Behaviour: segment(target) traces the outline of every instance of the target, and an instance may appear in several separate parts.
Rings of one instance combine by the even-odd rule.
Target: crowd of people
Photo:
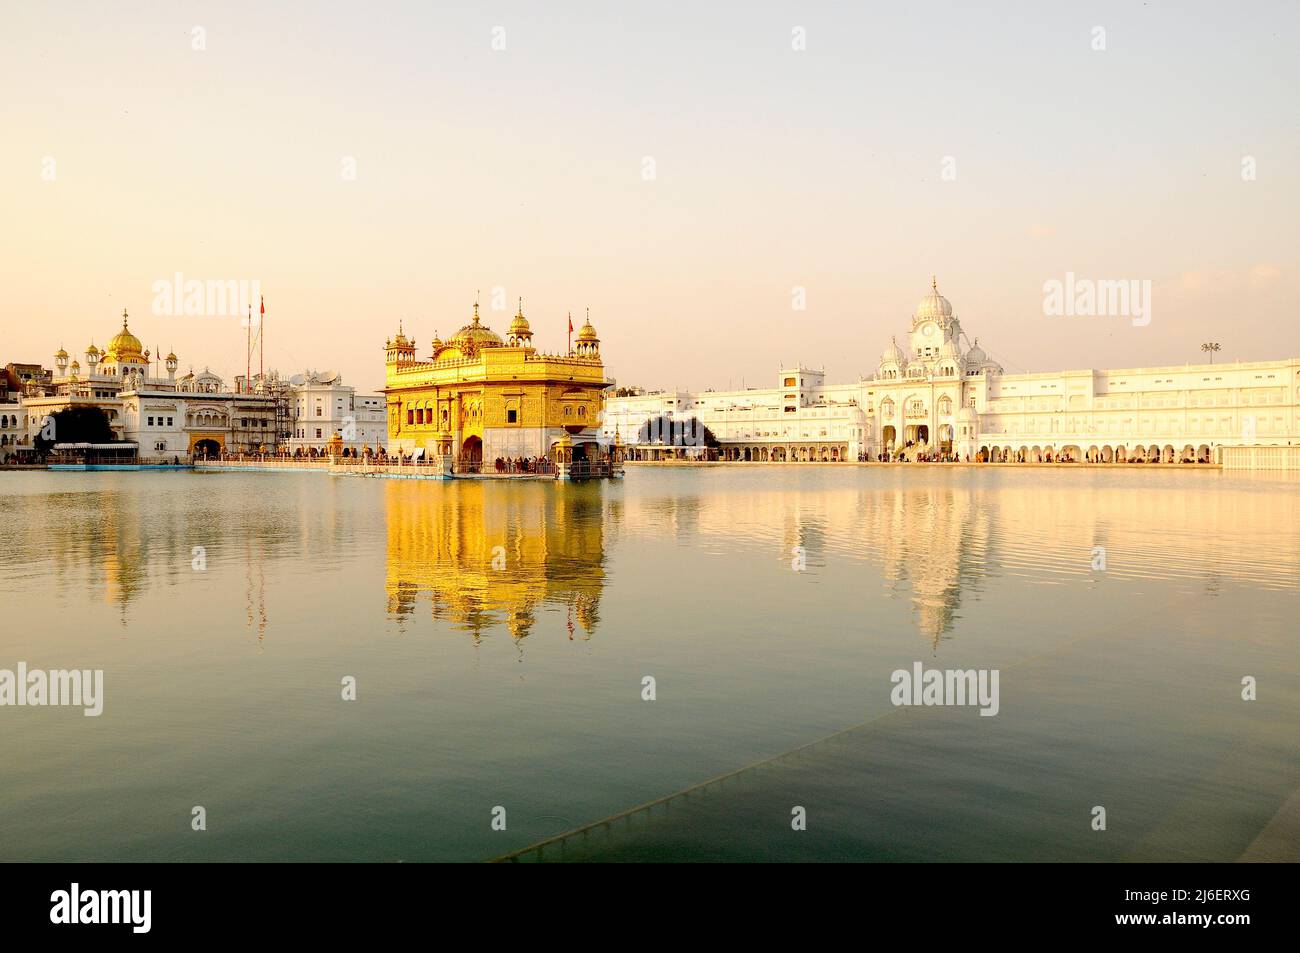
[[[554,464],[547,458],[534,456],[527,458],[521,457],[513,458],[495,458],[494,467],[497,473],[523,474],[536,473],[550,473],[554,471]]]

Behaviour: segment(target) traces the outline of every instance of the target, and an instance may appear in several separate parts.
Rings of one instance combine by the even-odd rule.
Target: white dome
[[[891,364],[895,364],[901,367],[905,365],[906,361],[905,355],[901,348],[897,345],[896,339],[891,338],[891,345],[882,353],[881,360],[881,365]]]
[[[966,355],[968,363],[977,364],[981,364],[986,363],[988,359],[984,350],[979,347],[978,338],[976,338],[971,349]]]
[[[950,358],[956,360],[960,358],[960,351],[955,341],[950,339],[939,348],[939,358]]]
[[[937,279],[932,279],[932,291],[919,301],[914,317],[918,320],[930,318],[935,319],[951,318],[953,313],[950,302],[937,291]]]

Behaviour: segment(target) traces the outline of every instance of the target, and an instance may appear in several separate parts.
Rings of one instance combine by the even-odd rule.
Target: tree
[[[677,421],[663,415],[643,422],[639,430],[638,443],[672,446],[700,446],[712,449],[717,449],[721,445],[710,429],[695,417]]]
[[[108,443],[116,441],[107,414],[102,408],[91,406],[74,406],[56,412],[44,421],[34,440],[34,446],[41,455],[47,454],[55,443]]]

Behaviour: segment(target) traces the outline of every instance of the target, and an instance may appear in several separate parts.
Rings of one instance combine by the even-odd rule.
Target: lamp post
[[[1201,345],[1202,352],[1207,352],[1210,356],[1210,363],[1213,364],[1214,357],[1214,353],[1220,351],[1220,344],[1217,342],[1206,342]]]

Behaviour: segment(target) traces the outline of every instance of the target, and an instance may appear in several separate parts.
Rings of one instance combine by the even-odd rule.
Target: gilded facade
[[[402,327],[385,345],[388,452],[418,457],[447,456],[470,462],[571,455],[573,460],[593,459],[604,454],[608,441],[599,432],[606,380],[596,331],[588,319],[577,334],[575,344],[566,355],[545,354],[533,348],[531,328],[520,305],[504,340],[481,321],[476,302],[471,321],[444,342],[435,334],[429,358],[416,359],[416,341],[407,338]]]

